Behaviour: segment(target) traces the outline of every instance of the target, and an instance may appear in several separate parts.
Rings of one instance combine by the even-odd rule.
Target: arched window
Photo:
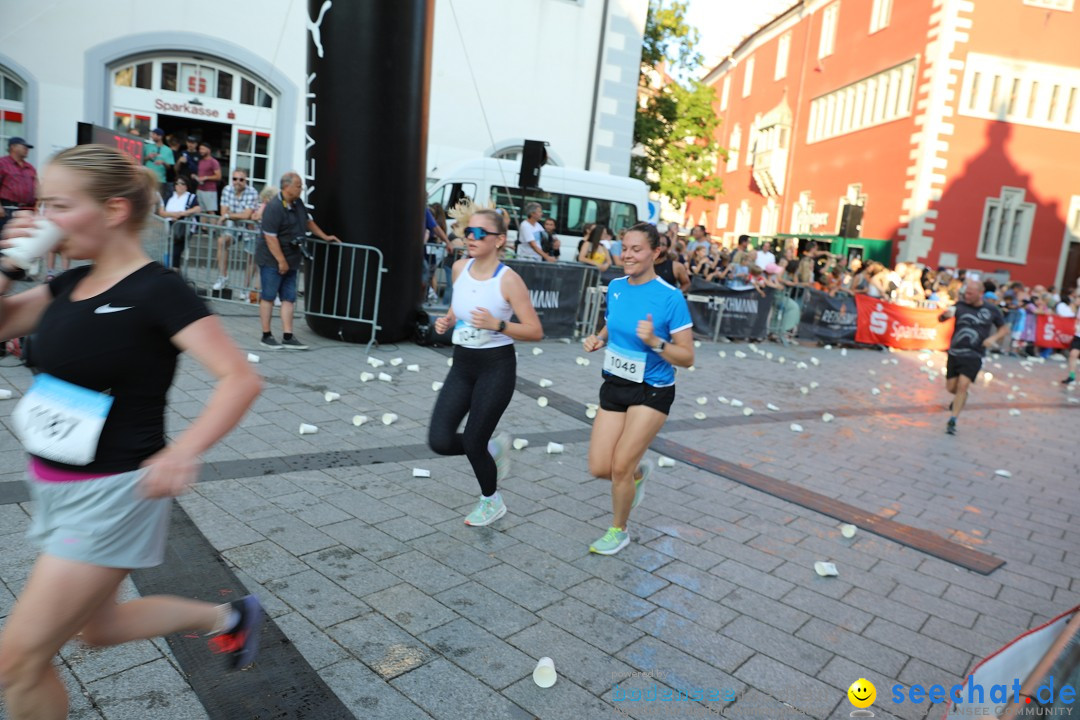
[[[26,92],[25,84],[14,74],[0,67],[0,152],[6,151],[8,138],[15,136],[26,137],[26,119],[25,114]]]

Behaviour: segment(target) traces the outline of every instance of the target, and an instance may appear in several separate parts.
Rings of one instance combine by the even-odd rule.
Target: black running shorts
[[[656,387],[645,383],[638,383],[611,376],[606,376],[600,390],[600,407],[604,410],[614,412],[626,412],[630,406],[643,405],[668,415],[675,396],[675,386]]]
[[[981,369],[982,361],[981,357],[957,357],[952,355],[948,355],[946,373],[947,379],[962,375],[967,377],[974,382],[978,373]]]

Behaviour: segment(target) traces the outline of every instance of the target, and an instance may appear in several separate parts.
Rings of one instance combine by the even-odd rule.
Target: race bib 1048
[[[36,377],[32,386],[13,411],[12,418],[15,432],[28,452],[39,457],[70,465],[86,465],[94,460],[101,433],[114,398],[56,378],[46,373]]]
[[[646,362],[646,356],[645,352],[629,350],[618,346],[610,345],[605,349],[604,366],[604,371],[621,378],[639,383],[644,381]]]

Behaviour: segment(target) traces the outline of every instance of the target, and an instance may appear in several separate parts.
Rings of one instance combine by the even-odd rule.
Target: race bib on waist
[[[453,331],[452,340],[453,344],[469,347],[479,347],[484,345],[491,341],[493,333],[489,330],[485,329],[479,329],[469,324],[462,320],[458,320]]]
[[[14,430],[27,452],[43,458],[71,465],[87,465],[94,460],[100,436],[114,398],[56,378],[47,374],[40,374],[12,412]]]
[[[646,362],[646,356],[645,352],[630,350],[613,345],[608,345],[605,350],[604,364],[603,368],[605,372],[633,382],[640,383],[644,381]]]

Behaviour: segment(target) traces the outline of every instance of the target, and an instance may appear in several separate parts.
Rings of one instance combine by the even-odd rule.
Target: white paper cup
[[[433,391],[438,392],[443,386],[443,382],[439,381],[433,381],[431,386]]]
[[[538,383],[541,388],[548,388],[552,386],[553,382],[549,379],[545,378],[541,378]]]
[[[529,446],[529,442],[526,438],[517,438],[513,440],[512,446],[516,450],[521,450]]]
[[[390,425],[398,419],[398,415],[393,413],[384,413],[381,418],[384,425]]]
[[[675,460],[669,457],[663,456],[658,459],[658,463],[657,463],[659,467],[675,467]]]
[[[362,415],[355,415],[352,419],[353,424],[358,427],[364,424],[369,421],[368,416]]]
[[[12,396],[12,391],[5,389],[0,389],[0,400],[10,399]]]
[[[595,419],[598,413],[597,409],[589,407],[590,408],[586,408],[586,417],[589,419]]]
[[[411,475],[415,478],[430,478],[431,474],[430,470],[418,468],[414,468]]]
[[[410,364],[406,366],[407,371],[414,372],[420,372],[420,368],[419,364]]]
[[[54,223],[42,217],[37,217],[35,221],[35,227],[31,234],[10,239],[11,247],[6,248],[0,252],[6,256],[18,267],[24,269],[30,269],[35,260],[44,257],[47,252],[55,247],[63,235],[63,231]]]
[[[374,357],[369,356],[367,359],[368,364],[375,368],[385,365],[385,361]]]
[[[327,403],[335,401],[340,399],[341,395],[338,393],[330,391],[324,392],[324,398]]]
[[[549,657],[543,657],[538,662],[533,672],[533,680],[540,688],[548,688],[554,685],[557,679],[557,675],[554,666],[553,660]]]
[[[532,349],[532,353],[534,356],[538,356],[542,354],[543,353],[543,349],[538,347]]]
[[[544,396],[537,397],[537,404],[542,408],[547,407],[548,403],[548,398]]]
[[[380,372],[378,375],[378,380],[385,382],[392,382],[393,378],[392,376],[384,372]]]
[[[400,358],[394,358],[390,360],[390,365],[395,367],[400,365],[403,363],[403,359],[399,357]]]
[[[564,452],[564,446],[561,444],[553,442],[549,442],[547,446],[547,454],[560,454]]]
[[[318,428],[317,426],[305,423],[301,423],[299,427],[299,434],[303,435],[310,434],[314,434],[318,432]]]
[[[247,353],[247,360],[251,363],[256,364],[260,362],[260,356],[256,354],[252,353]]]
[[[365,383],[375,378],[375,374],[368,372],[362,372],[360,375],[360,380]]]

